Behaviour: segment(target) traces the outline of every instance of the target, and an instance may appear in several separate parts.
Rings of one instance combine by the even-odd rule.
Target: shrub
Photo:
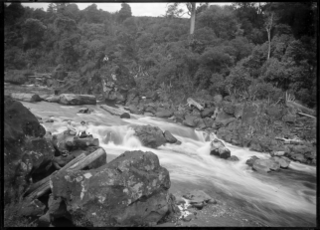
[[[25,72],[17,70],[13,70],[11,71],[7,71],[6,75],[5,73],[5,77],[4,81],[7,82],[14,84],[20,85],[26,83],[28,79],[28,77],[23,73]]]

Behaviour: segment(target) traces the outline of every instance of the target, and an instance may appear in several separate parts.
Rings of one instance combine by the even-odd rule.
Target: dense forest
[[[66,80],[67,91],[96,94],[103,93],[101,81],[113,75],[134,77],[138,91],[144,94],[158,92],[160,101],[169,101],[175,104],[184,103],[187,97],[194,94],[229,95],[240,100],[267,100],[276,104],[286,91],[292,94],[305,105],[314,108],[316,104],[317,42],[317,2],[306,2],[286,2],[260,3],[241,2],[223,7],[197,3],[195,11],[195,25],[193,33],[190,37],[190,19],[181,17],[181,4],[169,4],[163,17],[140,17],[132,16],[130,5],[123,2],[120,12],[112,13],[98,9],[95,3],[81,11],[76,4],[62,3],[51,3],[46,10],[23,7],[19,2],[4,5],[5,57],[4,55],[5,79],[22,83],[31,74],[36,72],[45,73],[57,73],[53,77]]]

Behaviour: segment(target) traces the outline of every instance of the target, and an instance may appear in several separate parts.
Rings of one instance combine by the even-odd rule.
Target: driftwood
[[[203,106],[199,103],[194,100],[195,99],[189,98],[188,97],[187,102],[188,106],[190,107],[192,105],[196,107],[197,109],[201,111],[202,109],[203,111]]]
[[[80,155],[72,160],[68,163],[62,168],[58,171],[56,171],[47,177],[41,180],[34,184],[26,191],[26,195],[25,199],[31,200],[39,198],[41,196],[47,192],[50,191],[50,182],[52,177],[60,174],[67,171],[75,171],[80,170],[84,168],[93,162],[104,154],[105,154],[105,151],[101,148],[98,149],[87,156],[86,155],[85,153],[80,154]]]
[[[287,106],[291,108],[297,109],[298,111],[297,113],[303,116],[306,116],[312,118],[317,118],[313,115],[315,115],[315,111],[304,106],[296,102],[296,100],[294,96],[289,94],[286,91],[286,106]]]
[[[275,137],[276,140],[279,140],[284,141],[285,144],[300,144],[305,143],[304,141],[297,139],[290,139],[278,137]]]

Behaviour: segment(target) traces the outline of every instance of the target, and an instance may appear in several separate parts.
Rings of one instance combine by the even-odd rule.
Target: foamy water
[[[138,115],[130,119],[122,119],[111,115],[97,106],[85,106],[94,109],[93,114],[76,114],[80,107],[76,106],[62,106],[57,104],[41,102],[36,104],[24,103],[35,114],[44,118],[51,117],[55,119],[55,123],[43,123],[47,130],[57,134],[67,129],[69,124],[77,129],[82,119],[88,123],[87,131],[100,140],[100,145],[107,151],[108,161],[128,150],[134,150],[151,151],[158,155],[161,165],[169,170],[172,183],[188,183],[207,188],[206,192],[220,191],[231,204],[243,204],[243,211],[251,214],[269,226],[314,226],[316,210],[316,167],[304,165],[295,162],[291,162],[289,169],[278,172],[273,172],[268,175],[259,175],[244,163],[253,155],[265,159],[270,158],[269,154],[251,151],[246,148],[240,148],[224,142],[231,151],[231,153],[239,158],[238,162],[227,161],[210,155],[210,141],[216,136],[202,131],[198,131],[156,118],[146,117]],[[167,144],[156,149],[152,149],[142,146],[140,142],[134,135],[134,130],[129,126],[133,124],[138,125],[144,125],[148,124],[158,126],[162,131],[169,130],[182,144]]]

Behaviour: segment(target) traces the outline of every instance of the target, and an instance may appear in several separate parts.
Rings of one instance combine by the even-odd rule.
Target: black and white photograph
[[[205,227],[248,228],[277,227],[318,228],[317,205],[317,93],[319,18],[318,1],[282,2],[120,2],[6,1],[1,4],[4,40],[3,113],[3,176],[3,227]]]

